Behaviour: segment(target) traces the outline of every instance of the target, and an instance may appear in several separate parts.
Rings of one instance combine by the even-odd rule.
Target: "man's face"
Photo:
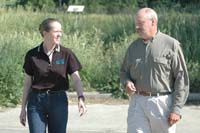
[[[135,21],[136,31],[141,38],[145,40],[147,40],[151,38],[152,36],[151,34],[151,30],[153,25],[152,23],[152,19],[146,18],[141,16],[137,16]]]
[[[58,22],[52,22],[51,24],[50,22],[51,30],[49,32],[45,32],[44,35],[44,39],[51,43],[52,44],[59,44],[60,42],[61,37],[62,35],[62,31],[61,24]]]

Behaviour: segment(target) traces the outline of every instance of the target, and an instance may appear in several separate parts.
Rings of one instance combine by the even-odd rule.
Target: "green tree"
[[[85,5],[86,9],[87,12],[91,12],[95,13],[93,12],[100,13],[106,13],[110,14],[117,13],[122,13],[128,10],[133,10],[131,9],[135,8],[136,2],[136,0],[74,0],[76,1],[72,0],[68,3],[73,4],[81,4]],[[77,3],[74,3],[75,2]]]
[[[42,9],[55,7],[55,4],[53,0],[18,0],[17,3],[18,4],[24,6],[25,7],[29,6],[27,7],[32,7],[34,10],[39,9],[41,10]]]

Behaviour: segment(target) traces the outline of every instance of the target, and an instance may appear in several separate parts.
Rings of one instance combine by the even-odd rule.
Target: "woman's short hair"
[[[42,37],[43,37],[43,31],[49,32],[51,29],[50,23],[51,24],[53,22],[59,22],[60,23],[58,19],[52,18],[48,18],[44,20],[43,20],[41,24],[39,26],[39,30]]]

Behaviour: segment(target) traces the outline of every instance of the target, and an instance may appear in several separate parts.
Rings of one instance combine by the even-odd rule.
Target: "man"
[[[178,41],[171,37],[165,34],[160,32],[157,27],[158,20],[156,12],[150,8],[141,8],[137,13],[135,18],[136,31],[140,37],[132,43],[127,50],[121,70],[120,75],[121,82],[124,86],[127,93],[131,95],[128,112],[128,133],[175,133],[175,123],[181,119],[181,109],[186,101],[189,91],[189,80],[186,66],[183,54]]]

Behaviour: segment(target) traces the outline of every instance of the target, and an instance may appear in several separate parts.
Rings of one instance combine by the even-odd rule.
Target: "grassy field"
[[[23,64],[24,56],[28,49],[35,47],[42,41],[42,39],[38,31],[38,26],[42,20],[48,17],[54,17],[61,20],[63,28],[62,44],[67,47],[72,49],[76,54],[83,65],[83,70],[81,71],[81,75],[84,85],[86,91],[98,90],[99,91],[110,92],[117,97],[124,97],[123,89],[120,87],[119,80],[119,69],[126,50],[129,44],[137,37],[134,28],[134,21],[132,15],[118,15],[80,14],[72,14],[65,12],[48,13],[46,12],[33,12],[29,10],[24,11],[22,8],[10,9],[0,8],[0,25],[1,23],[0,32],[0,76],[0,105],[13,106],[20,102],[19,100],[21,96],[23,79],[22,64]],[[178,39],[182,43],[184,54],[186,58],[190,75],[192,91],[195,92],[200,85],[200,81],[198,77],[200,74],[200,65],[199,67],[200,55],[199,39],[200,33],[200,16],[197,14],[183,14],[171,11],[159,14],[159,24],[160,30]]]

